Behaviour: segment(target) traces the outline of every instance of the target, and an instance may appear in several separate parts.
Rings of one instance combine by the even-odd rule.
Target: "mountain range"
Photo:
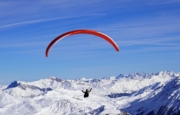
[[[53,76],[33,82],[15,81],[8,85],[0,85],[0,115],[131,115],[180,115],[180,73],[176,73],[171,71],[159,71],[161,72],[148,74],[149,73],[139,73],[121,74],[118,76],[105,77],[100,79],[88,79],[84,78],[73,80],[64,80]],[[92,88],[88,98],[84,98],[81,90],[89,89]]]

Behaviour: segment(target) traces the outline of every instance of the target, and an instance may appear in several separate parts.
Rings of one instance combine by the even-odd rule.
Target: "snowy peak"
[[[63,80],[54,76],[51,76],[47,78],[50,79],[50,80],[58,82],[62,82]]]
[[[25,84],[17,81],[15,81],[11,83],[4,91],[8,93],[13,96],[20,97],[33,97],[47,93],[47,92],[53,90],[50,88],[40,88],[36,86],[32,85]]]
[[[131,95],[129,99],[130,101],[132,97],[136,99],[136,101],[133,101],[130,106],[124,109],[121,109],[127,111],[133,114],[145,115],[149,114],[147,115],[179,115],[180,113],[180,83],[179,85],[180,80],[180,76],[178,76],[174,77],[174,76],[174,74],[170,74],[165,72],[161,72],[157,75],[159,75],[159,77],[163,77],[171,75],[175,79],[172,79],[164,84],[163,84],[160,82],[158,82],[150,86],[145,87],[131,94]]]
[[[120,74],[119,76],[99,79],[86,79],[68,80],[64,80],[54,77],[50,77],[36,81],[32,82],[15,81],[10,84],[7,88],[1,88],[0,97],[0,114],[8,114],[16,112],[23,114],[30,115],[34,114],[38,115],[51,114],[55,115],[62,114],[72,114],[76,115],[87,114],[101,115],[108,114],[113,114],[126,115],[130,113],[133,115],[166,115],[180,115],[180,73],[175,73],[171,71],[161,71],[157,73],[148,74],[146,73],[140,73]],[[81,89],[87,89],[92,88],[89,98],[84,98]],[[121,112],[126,111],[127,113]]]
[[[180,76],[180,74],[179,73],[175,73],[171,71],[161,71],[157,73],[148,73],[140,72],[142,73],[137,73],[133,72],[135,73],[124,74],[120,74],[120,75],[116,77],[116,79],[125,78],[134,78],[132,79],[141,78],[150,78],[154,76],[163,77],[167,77],[168,76],[173,77]]]
[[[62,88],[69,89],[73,89],[72,86],[72,84],[67,80],[63,80],[59,78],[57,78],[53,76],[52,77],[44,78],[46,79],[41,79],[37,81],[31,82],[23,82],[21,81],[20,83],[28,85],[36,86],[40,88],[49,88],[53,89]]]

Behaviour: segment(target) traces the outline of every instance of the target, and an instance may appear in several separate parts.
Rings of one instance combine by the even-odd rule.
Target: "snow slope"
[[[85,79],[85,78],[74,80],[63,80],[55,77],[51,77],[32,82],[15,81],[6,87],[1,85],[0,92],[0,115],[65,115],[119,115],[125,115],[129,113],[133,115],[173,115],[180,115],[180,73],[176,73],[169,71],[160,71],[162,72],[149,74],[143,73],[131,73],[127,75],[121,74],[119,76],[99,79]],[[83,97],[82,89],[90,88],[92,86],[92,91],[87,99]]]

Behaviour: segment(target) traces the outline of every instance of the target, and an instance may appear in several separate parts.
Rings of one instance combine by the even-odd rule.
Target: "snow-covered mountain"
[[[175,73],[171,71],[161,71],[161,72],[149,74],[143,73],[131,73],[126,75],[122,74],[116,77],[113,76],[108,78],[96,79],[85,79],[85,78],[74,80],[63,80],[55,77],[51,77],[32,82],[14,81],[10,85],[6,86],[0,86],[0,115],[128,115],[129,113],[133,115],[180,115],[180,73]],[[84,98],[81,90],[90,89],[88,88],[92,88],[89,98]]]

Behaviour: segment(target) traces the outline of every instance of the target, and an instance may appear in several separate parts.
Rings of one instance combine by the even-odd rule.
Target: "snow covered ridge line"
[[[109,77],[104,77],[100,79],[91,79],[93,78],[87,79],[85,78],[73,80],[65,80],[52,76],[45,79],[37,80],[39,81],[30,82],[16,81],[12,82],[9,86],[5,87],[6,86],[1,86],[0,89],[11,88],[16,87],[20,84],[24,84],[29,85],[36,86],[40,88],[48,88],[55,89],[61,87],[70,89],[74,89],[74,87],[72,86],[74,82],[81,84],[88,83],[93,83],[97,85],[97,83],[108,81],[111,82],[109,81],[113,82],[114,80],[114,85],[116,81],[123,82],[128,82],[130,80],[141,81],[149,79],[149,80],[152,79],[151,83],[152,82],[156,82],[156,80],[160,82],[167,81],[174,78],[175,77],[179,77],[180,75],[180,73],[175,73],[171,71],[161,71],[157,73],[146,74],[148,73],[138,73],[122,74],[118,75],[120,76],[114,77],[114,76],[107,78]]]
[[[97,115],[128,115],[128,113],[135,115],[171,115],[180,115],[180,74],[169,71],[162,71],[155,74],[137,73],[131,73],[127,75],[120,74],[119,76],[115,77],[106,78],[98,79],[90,79],[64,80],[55,77],[51,77],[32,82],[14,81],[9,86],[5,87],[1,86],[0,95],[0,115],[11,115],[13,112],[13,115],[46,115],[44,114],[53,115]],[[82,89],[87,89],[92,87],[92,90],[88,98],[83,97]]]
[[[121,74],[116,77],[114,76],[108,77],[104,77],[100,79],[103,79],[112,80],[124,78],[150,78],[154,76],[163,77],[169,76],[173,77],[177,77],[180,76],[180,72],[176,73],[175,73],[172,71],[161,71],[157,73],[146,73],[142,72],[138,73],[139,72],[135,73],[136,72],[127,74]],[[101,80],[99,79],[95,78],[97,79],[89,78],[91,79],[82,78],[80,79],[75,79],[77,80],[81,80],[86,81],[95,80],[93,81]]]
[[[133,73],[125,74],[121,74],[117,77],[115,78],[118,79],[123,77],[128,78],[139,78],[137,77],[144,78],[150,78],[154,76],[163,77],[169,76],[173,77],[177,77],[180,76],[180,73],[175,73],[172,71],[161,71],[157,73]]]

